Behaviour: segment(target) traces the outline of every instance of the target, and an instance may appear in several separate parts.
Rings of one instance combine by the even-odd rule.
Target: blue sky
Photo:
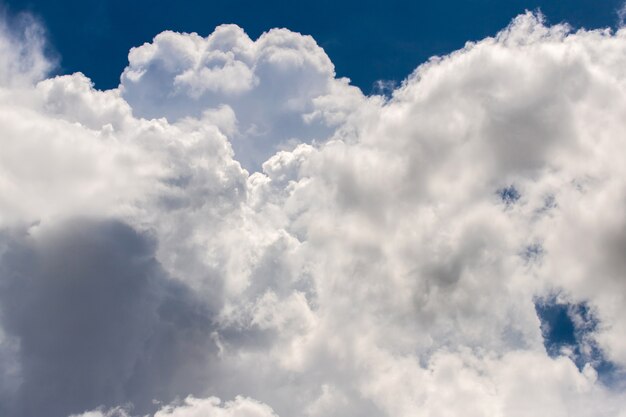
[[[433,55],[444,54],[463,46],[467,40],[478,40],[494,34],[509,23],[513,17],[527,10],[541,9],[550,24],[566,21],[575,27],[614,27],[618,21],[617,11],[621,0],[550,0],[475,0],[439,2],[435,1],[343,1],[323,0],[304,2],[268,0],[264,1],[213,1],[183,0],[179,1],[121,0],[4,0],[12,11],[29,10],[43,20],[53,46],[62,58],[60,72],[67,73],[82,71],[92,79],[98,88],[112,88],[118,85],[121,72],[127,63],[127,53],[130,48],[149,41],[157,34],[165,29],[209,35],[218,24],[235,23],[242,27],[253,39],[273,27],[282,27],[313,36],[325,50],[335,65],[338,75],[348,77],[366,93],[370,93],[376,80],[402,80],[418,65]]]

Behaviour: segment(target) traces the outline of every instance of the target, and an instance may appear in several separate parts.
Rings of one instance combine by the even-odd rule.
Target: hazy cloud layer
[[[272,30],[253,41],[237,25],[220,26],[208,37],[167,32],[132,50],[118,90],[98,91],[83,74],[45,78],[51,63],[43,55],[44,40],[36,24],[0,24],[0,52],[13,58],[0,64],[0,414],[10,416],[152,417],[505,416],[625,416],[626,310],[626,30],[571,31],[566,25],[546,26],[539,15],[521,15],[498,34],[421,65],[389,97],[367,96],[334,75],[333,64],[312,38],[285,30]],[[566,335],[550,328],[562,321]]]

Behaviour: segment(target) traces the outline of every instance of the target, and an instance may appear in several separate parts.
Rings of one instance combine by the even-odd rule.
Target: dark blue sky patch
[[[552,296],[536,300],[535,307],[538,316],[541,322],[541,328],[547,353],[553,358],[564,354],[570,357],[581,370],[587,363],[591,364],[598,373],[599,379],[607,385],[614,385],[623,379],[624,375],[617,366],[606,359],[602,351],[593,338],[594,332],[598,330],[599,322],[589,305],[585,302],[575,303],[570,303],[558,300],[556,296]]]
[[[550,356],[558,356],[563,348],[576,346],[576,330],[573,322],[568,312],[568,304],[558,304],[554,299],[546,302],[536,303],[536,310],[541,322],[542,332],[546,349]]]
[[[507,25],[513,17],[527,10],[541,9],[550,23],[568,22],[575,27],[593,28],[615,26],[619,20],[616,12],[623,0],[609,0],[601,2],[594,0],[516,0],[508,1],[482,0],[437,2],[433,1],[366,0],[354,1],[321,0],[309,2],[289,2],[282,0],[253,1],[237,0],[217,2],[201,0],[182,0],[175,2],[104,0],[0,0],[14,12],[28,10],[41,18],[49,32],[52,44],[62,57],[60,73],[84,72],[101,89],[117,87],[121,73],[127,63],[127,55],[130,48],[147,42],[163,30],[194,32],[207,36],[218,24],[233,23],[240,25],[253,39],[273,27],[282,27],[313,36],[326,51],[335,65],[339,76],[347,76],[366,93],[374,92],[376,80],[402,80],[431,56],[445,54],[463,47],[466,41],[492,36]]]
[[[372,90],[372,94],[384,96],[385,98],[390,99],[392,96],[395,89],[398,88],[399,84],[396,80],[378,80],[373,83]]]
[[[528,263],[540,261],[543,256],[545,251],[542,245],[538,243],[534,243],[525,247],[520,256]]]
[[[515,203],[520,199],[521,195],[517,189],[512,185],[501,189],[497,191],[497,193],[501,199],[507,206]]]

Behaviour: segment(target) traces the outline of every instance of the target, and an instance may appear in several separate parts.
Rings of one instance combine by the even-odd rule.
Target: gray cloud
[[[155,243],[152,239],[117,221],[69,220],[35,237],[26,233],[3,234],[5,248],[0,264],[0,302],[3,326],[8,334],[18,338],[20,347],[16,359],[20,365],[19,389],[11,401],[7,415],[27,417],[37,415],[64,416],[96,407],[130,403],[134,405],[133,412],[143,413],[153,408],[152,399],[171,400],[176,396],[199,392],[199,382],[206,377],[195,363],[207,364],[218,350],[210,340],[212,314],[182,285],[170,279],[154,257]]]

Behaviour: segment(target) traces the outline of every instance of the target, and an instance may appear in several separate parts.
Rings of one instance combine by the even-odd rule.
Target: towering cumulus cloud
[[[100,92],[82,73],[48,78],[52,63],[45,57],[43,33],[34,22],[0,24],[0,303],[0,415],[11,417],[283,417],[626,416],[626,93],[626,30],[573,31],[564,25],[547,26],[539,16],[527,12],[496,35],[419,66],[388,98],[364,95],[346,79],[336,79],[332,62],[312,38],[277,28],[252,41],[237,25],[219,26],[210,36],[165,32],[131,51],[119,88]]]

